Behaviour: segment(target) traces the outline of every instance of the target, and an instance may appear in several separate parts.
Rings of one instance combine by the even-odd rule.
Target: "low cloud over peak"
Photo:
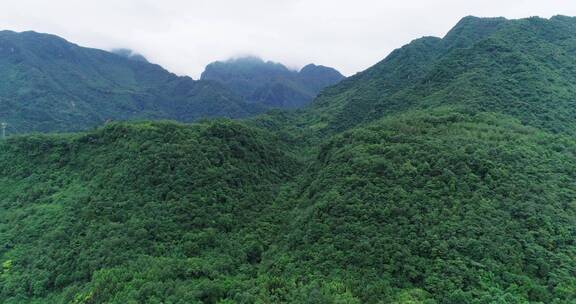
[[[294,1],[283,0],[277,1],[257,0],[237,1],[225,0],[167,1],[137,0],[115,1],[110,0],[88,1],[58,0],[54,1],[34,0],[5,0],[0,11],[0,28],[20,31],[33,30],[55,34],[81,45],[105,49],[124,48],[135,50],[147,58],[177,73],[198,77],[208,63],[242,54],[254,54],[280,62],[291,68],[300,68],[312,61],[336,68],[348,76],[362,70],[383,58],[395,48],[423,35],[443,36],[458,20],[467,15],[518,18],[536,15],[546,17],[558,14],[576,15],[576,3],[557,0],[465,1],[450,0],[430,1],[415,0],[395,1],[362,0],[353,2],[328,0]]]

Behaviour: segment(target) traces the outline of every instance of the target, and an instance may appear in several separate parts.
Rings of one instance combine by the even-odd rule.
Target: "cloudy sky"
[[[516,18],[535,16],[549,17],[558,14],[576,16],[576,0],[343,0],[112,0],[2,0],[0,7],[0,28],[18,31],[31,30],[56,34],[80,45],[106,49],[123,47],[134,49],[153,61],[176,73],[197,78],[207,63],[243,55],[255,55],[297,68],[311,62],[335,67],[347,75],[363,70],[385,57],[392,50],[422,36],[442,36],[462,17],[468,15]]]

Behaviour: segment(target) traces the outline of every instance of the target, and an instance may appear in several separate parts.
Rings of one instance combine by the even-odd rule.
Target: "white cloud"
[[[385,57],[389,52],[416,38],[426,35],[442,36],[462,17],[468,15],[520,18],[537,15],[547,17],[557,14],[576,15],[576,1],[570,0],[467,0],[404,0],[400,1],[370,0],[180,0],[100,0],[96,1],[60,0],[3,0],[0,10],[0,29],[29,30],[52,33],[84,46],[108,49],[120,47],[131,48],[143,54],[149,59],[177,73],[198,77],[207,63],[242,54],[253,54],[296,67],[312,62],[332,66],[349,75],[366,68]]]

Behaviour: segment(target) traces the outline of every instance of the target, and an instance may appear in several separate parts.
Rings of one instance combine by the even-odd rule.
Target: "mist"
[[[163,1],[139,0],[114,1],[110,0],[88,1],[58,0],[54,1],[34,0],[4,0],[0,14],[0,29],[20,31],[29,30],[55,34],[79,45],[110,50],[122,48],[130,49],[145,56],[149,61],[160,64],[174,73],[198,78],[206,65],[213,61],[248,55],[258,56],[266,60],[280,62],[294,69],[313,63],[334,67],[346,75],[351,75],[378,62],[393,50],[421,36],[442,36],[461,18],[468,15],[515,18],[534,16],[549,17],[557,14],[576,15],[576,2],[559,0],[463,1],[450,0],[430,1],[415,0],[393,1],[364,0],[352,1],[316,0],[277,1],[255,0],[238,1],[224,0],[167,0]]]

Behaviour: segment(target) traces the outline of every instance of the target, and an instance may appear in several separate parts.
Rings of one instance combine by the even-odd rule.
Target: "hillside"
[[[163,298],[167,287],[174,289],[166,300],[176,303],[190,303],[198,299],[216,299],[224,297],[229,288],[244,290],[274,231],[274,198],[282,183],[300,166],[270,134],[236,123],[223,121],[186,126],[169,123],[112,124],[91,133],[58,137],[41,136],[11,139],[0,145],[0,169],[2,186],[0,190],[0,258],[3,266],[0,276],[0,303],[20,303],[30,297],[40,302],[75,303],[99,303],[111,301],[116,296],[118,303],[127,303],[129,299],[147,303],[157,297]],[[150,288],[157,290],[133,298],[133,289]],[[132,280],[144,280],[144,286]],[[121,281],[123,287],[113,286]]]
[[[573,51],[576,46],[574,38],[576,19],[568,17],[558,16],[548,20],[535,17],[521,20],[507,20],[500,18],[486,18],[466,17],[442,39],[430,37],[419,39],[395,51],[381,62],[363,72],[324,92],[314,104],[314,115],[323,118],[321,122],[327,129],[343,130],[377,118],[416,108],[422,109],[450,104],[472,112],[492,111],[506,113],[518,118],[524,123],[544,128],[554,132],[573,132],[575,125],[571,122],[576,116],[573,97],[576,92],[574,77],[576,68]]]
[[[449,108],[404,114],[377,121],[365,127],[345,132],[328,140],[307,172],[300,177],[297,193],[287,205],[296,206],[288,214],[283,234],[278,237],[279,246],[269,252],[263,271],[276,282],[275,302],[315,293],[319,300],[308,303],[569,303],[576,300],[576,176],[574,172],[576,140],[571,137],[557,136],[524,126],[508,116],[487,113],[471,115]]]
[[[199,118],[220,116],[229,117],[241,117],[260,112],[258,108],[243,102],[241,98],[214,82],[202,81],[194,81],[187,77],[179,77],[158,66],[141,59],[128,58],[125,54],[118,55],[99,50],[80,47],[56,36],[31,32],[17,33],[3,30],[0,34],[0,118],[9,124],[8,133],[64,131],[81,130],[99,125],[109,120],[146,119],[174,119],[182,121],[191,121]]]
[[[244,98],[248,102],[261,105],[270,108],[286,108],[290,109],[303,107],[311,102],[321,90],[340,81],[345,78],[339,72],[332,68],[311,64],[304,67],[299,71],[293,71],[281,64],[263,60],[255,57],[244,57],[224,61],[220,61],[208,64],[200,79],[217,81]]]
[[[276,303],[511,304],[574,303],[576,299],[576,127],[575,105],[576,19],[560,16],[549,19],[464,18],[443,38],[425,37],[402,47],[371,68],[324,90],[310,106],[294,112],[275,111],[242,121],[219,120],[185,125],[168,122],[114,123],[80,134],[13,137],[0,143],[0,303]]]

